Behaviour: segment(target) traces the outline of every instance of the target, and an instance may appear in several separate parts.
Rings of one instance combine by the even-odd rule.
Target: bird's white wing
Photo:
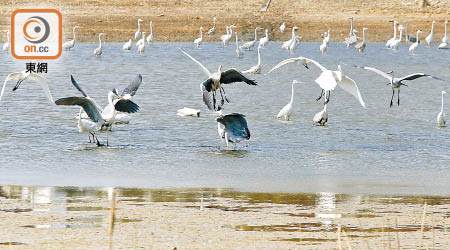
[[[376,73],[386,78],[387,79],[391,80],[391,76],[390,76],[384,72],[375,68],[371,67],[362,67],[362,68]]]
[[[43,88],[45,93],[51,104],[54,104],[54,100],[53,99],[48,85],[43,77],[33,73],[32,72],[29,76],[32,80],[38,83]]]
[[[14,79],[18,79],[18,78],[21,74],[21,72],[14,72],[16,73],[12,73],[7,76],[4,82],[1,93],[0,94],[0,100],[1,100],[4,94],[6,88],[6,84],[9,80]]]
[[[188,57],[195,62],[201,67],[205,74],[207,74],[208,77],[211,77],[211,74],[206,67],[194,58],[188,54],[188,53],[183,50],[184,49],[179,48],[181,52],[185,54]]]
[[[332,71],[328,70],[324,71],[321,74],[315,81],[322,89],[327,91],[334,90],[337,84],[337,83]]]
[[[264,75],[267,75],[271,73],[271,72],[287,64],[299,61],[299,60],[306,59],[303,57],[297,57],[293,58],[289,58],[282,61],[275,66],[270,70],[269,71],[269,72]]]
[[[366,108],[365,104],[361,96],[360,92],[356,83],[354,80],[344,75],[343,74],[342,79],[338,84],[339,86],[347,92],[354,96],[360,103],[364,108]]]

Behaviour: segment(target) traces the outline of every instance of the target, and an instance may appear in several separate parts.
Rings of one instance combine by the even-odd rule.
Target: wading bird
[[[213,35],[215,34],[216,24],[216,18],[214,15],[213,22],[213,26],[210,30],[209,28],[208,35]]]
[[[23,81],[30,79],[39,84],[43,89],[48,99],[53,106],[54,102],[48,85],[43,77],[31,72],[21,71],[22,72],[17,72],[9,74],[6,78],[3,84],[3,86],[0,95],[0,100],[1,100],[4,94],[6,89],[6,85],[8,81],[14,79],[18,81],[12,90],[13,91],[17,90]]]
[[[259,46],[266,46],[268,43],[269,42],[268,29],[265,29],[265,37],[261,38],[259,41]]]
[[[290,116],[292,115],[293,111],[294,90],[294,85],[298,83],[301,83],[296,80],[294,80],[292,81],[291,92],[291,97],[290,102],[283,107],[279,112],[277,116],[277,120],[278,119],[284,118],[286,121],[290,120]]]
[[[9,46],[10,42],[10,32],[8,29],[7,34],[7,41],[8,42],[4,43],[3,48],[4,51],[8,52],[9,50],[10,44]]]
[[[147,40],[148,45],[149,44],[153,43],[153,38],[152,25],[152,21],[150,21],[150,33],[146,40]]]
[[[144,53],[145,49],[145,45],[146,47],[144,40],[145,42],[145,32],[142,32],[142,39],[139,41],[143,41],[138,45],[137,50],[139,54],[140,54]]]
[[[404,84],[403,81],[408,81],[423,77],[428,77],[434,79],[443,81],[442,79],[432,76],[428,74],[420,73],[415,73],[399,78],[394,77],[394,72],[392,71],[386,73],[378,69],[371,67],[364,67],[356,66],[376,73],[381,76],[382,76],[390,81],[386,84],[392,86],[392,95],[390,103],[390,107],[394,106],[393,105],[393,100],[395,93],[395,89],[397,89],[398,100],[397,101],[398,107],[400,104],[400,98],[399,96],[400,92],[400,88],[402,85],[407,86],[409,85]]]
[[[365,36],[365,31],[368,29],[364,27],[363,30],[363,36],[362,41],[358,43],[355,45],[355,49],[359,51],[360,52],[364,52],[364,51],[366,47]]]
[[[430,33],[425,39],[427,43],[428,47],[430,45],[433,40],[434,36],[434,29],[435,21],[432,21],[432,25]]]
[[[396,21],[394,21],[393,24],[394,29],[394,33],[393,37],[386,42],[386,47],[389,48],[390,48],[392,42],[396,40],[397,40],[397,26],[398,22]]]
[[[344,42],[347,46],[347,48],[352,45],[354,45],[357,41],[358,37],[357,39],[356,32],[357,32],[354,28],[353,21],[353,17],[348,18],[351,20],[351,25],[349,35],[349,37],[345,38],[345,40]]]
[[[220,112],[216,112],[220,115],[216,118],[218,125],[218,133],[220,138],[225,140],[227,146],[227,150],[229,150],[229,143],[232,143],[235,149],[237,143],[243,140],[250,140],[250,132],[248,128],[247,122],[245,118],[245,115],[237,113],[233,113],[225,115],[223,115],[221,110],[218,111]]]
[[[319,49],[323,55],[326,51],[327,49],[327,44],[328,44],[325,39],[326,39],[327,33],[328,32],[324,32],[324,38],[322,43],[319,48]]]
[[[292,42],[295,41],[296,36],[295,31],[298,30],[298,27],[294,26],[292,29],[291,35],[291,39],[284,42],[283,43],[281,47],[282,48],[288,50]]]
[[[340,65],[338,65],[338,71],[332,71],[327,69],[317,62],[311,59],[303,57],[296,57],[284,60],[271,69],[267,74],[271,73],[272,71],[281,67],[287,64],[295,62],[301,62],[306,68],[308,63],[312,63],[322,70],[322,72],[318,78],[314,81],[322,88],[321,95],[315,100],[320,100],[325,94],[325,103],[328,103],[330,99],[331,91],[334,90],[337,85],[355,97],[365,109],[365,104],[362,98],[359,90],[354,80],[343,74],[342,70]]]
[[[200,47],[202,43],[202,41],[203,35],[202,37],[203,29],[204,28],[200,27],[200,37],[194,40],[194,44],[195,43],[197,48],[201,48]]]
[[[446,124],[444,110],[444,94],[448,93],[446,91],[442,91],[441,94],[441,111],[438,113],[437,118],[437,122],[439,127],[444,127]]]
[[[123,50],[130,50],[132,45],[132,39],[128,39],[130,40],[123,45]]]
[[[99,47],[96,48],[93,53],[96,57],[98,57],[102,55],[102,43],[101,38],[104,34],[103,33],[99,33]]]
[[[185,117],[187,116],[200,117],[200,110],[184,107],[181,109],[177,110],[177,115],[180,116]]]
[[[409,50],[409,51],[412,55],[414,52],[418,47],[420,42],[419,35],[419,34],[423,32],[421,30],[417,30],[416,35],[416,42],[414,42],[414,43],[410,45]]]
[[[440,49],[448,49],[449,45],[448,47],[448,39],[449,41],[447,34],[447,26],[448,22],[446,19],[444,29],[444,35],[442,39],[442,43],[437,47]]]
[[[73,40],[68,41],[63,44],[62,47],[65,50],[70,50],[70,49],[74,48],[76,41],[76,29],[80,28],[82,28],[78,26],[74,26],[73,29]]]
[[[283,33],[285,31],[286,25],[284,21],[280,27],[280,31]]]
[[[138,22],[138,29],[135,33],[135,36],[134,37],[136,41],[141,37],[140,22],[142,22],[142,21],[139,17]]]
[[[242,72],[242,73],[246,73],[259,74],[261,73],[261,57],[260,55],[261,45],[258,45],[257,53],[258,57],[258,61],[256,65],[251,67],[250,69],[243,71]]]
[[[243,44],[240,48],[249,50],[250,52],[250,49],[254,47],[254,46],[257,41],[257,31],[261,28],[257,27],[256,27],[254,32],[255,34],[254,40],[252,41],[247,42]]]
[[[229,102],[225,94],[222,84],[228,84],[236,82],[244,82],[250,85],[257,85],[255,81],[249,79],[244,76],[238,71],[232,68],[222,72],[222,65],[219,66],[217,73],[211,74],[205,66],[198,61],[183,50],[179,48],[181,52],[193,61],[200,66],[203,71],[208,77],[205,81],[200,84],[200,88],[202,92],[204,102],[210,110],[216,110],[216,90],[219,90],[222,98],[220,107],[224,104],[225,100]],[[211,98],[210,93],[212,93],[212,101]]]
[[[323,109],[323,110],[315,114],[313,118],[313,122],[317,125],[324,126],[327,121],[328,121],[327,104],[324,104]]]
[[[390,48],[394,50],[397,50],[401,42],[402,38],[403,29],[404,29],[402,25],[401,25],[398,27],[399,31],[399,37],[400,38],[396,39],[390,43]]]
[[[416,37],[412,36],[408,33],[408,21],[405,21],[405,42],[409,42],[414,43],[417,41]]]
[[[236,42],[236,53],[238,58],[242,58],[243,56],[243,52],[241,50],[239,45],[238,32],[235,32]]]

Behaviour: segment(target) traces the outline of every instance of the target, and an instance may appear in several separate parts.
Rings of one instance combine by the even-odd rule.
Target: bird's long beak
[[[393,71],[388,71],[390,72],[386,72],[386,74],[390,74],[389,75],[393,73]]]
[[[13,91],[17,90],[18,89],[20,85],[23,80],[18,80],[15,86],[12,90]]]

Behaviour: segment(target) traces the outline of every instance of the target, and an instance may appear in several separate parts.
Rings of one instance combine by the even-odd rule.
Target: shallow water
[[[71,73],[86,92],[104,106],[106,102],[106,92],[116,86],[120,91],[140,72],[143,76],[144,82],[133,100],[142,107],[127,126],[116,126],[110,136],[110,147],[97,147],[89,142],[86,134],[77,132],[76,122],[73,118],[79,107],[51,107],[39,87],[27,80],[17,92],[11,92],[14,82],[9,83],[4,98],[1,102],[0,157],[0,184],[76,186],[112,186],[158,188],[177,187],[220,187],[251,191],[278,192],[314,192],[448,195],[450,191],[450,128],[437,129],[436,115],[439,111],[441,90],[448,89],[449,83],[426,78],[413,81],[401,89],[401,106],[388,107],[392,91],[383,77],[350,66],[354,64],[373,66],[385,71],[393,70],[400,76],[415,72],[425,72],[450,81],[450,51],[439,51],[435,48],[420,47],[415,56],[409,56],[405,45],[397,51],[386,50],[382,44],[369,44],[365,54],[359,54],[353,49],[346,49],[343,44],[331,44],[325,56],[320,55],[318,43],[302,43],[294,54],[313,58],[332,69],[340,62],[345,73],[356,81],[368,108],[364,110],[354,98],[339,88],[334,91],[328,106],[329,121],[325,127],[312,126],[312,116],[323,108],[321,103],[314,101],[321,91],[314,81],[320,71],[312,65],[309,70],[294,64],[281,68],[268,76],[260,75],[252,76],[260,85],[254,87],[239,83],[225,86],[230,103],[225,106],[226,113],[237,112],[246,114],[251,135],[250,141],[240,143],[235,151],[223,152],[224,144],[218,137],[214,116],[209,113],[202,101],[199,85],[205,77],[199,67],[178,51],[177,47],[182,47],[213,71],[221,64],[226,69],[232,66],[243,71],[257,63],[256,51],[246,52],[243,59],[236,58],[234,45],[224,48],[220,44],[206,43],[199,51],[189,43],[157,43],[147,48],[144,55],[120,50],[122,44],[106,43],[101,58],[96,58],[91,54],[97,44],[78,44],[75,50],[63,53],[60,59],[49,62],[49,72],[46,76],[55,99],[78,94],[69,82]],[[280,61],[293,55],[279,48],[280,44],[272,42],[262,50],[263,74]],[[293,117],[291,122],[278,122],[275,115],[289,101],[292,79],[305,82],[296,86]],[[3,79],[8,73],[25,69],[25,61],[17,61],[1,53],[0,75]],[[185,106],[202,110],[201,118],[180,118],[175,111]],[[104,143],[106,135],[100,134],[99,139]]]

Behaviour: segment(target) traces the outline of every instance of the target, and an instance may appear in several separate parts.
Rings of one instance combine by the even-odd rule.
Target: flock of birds
[[[139,106],[131,100],[142,83],[142,77],[140,73],[121,93],[115,88],[108,92],[108,105],[104,108],[100,107],[95,100],[88,96],[75,79],[71,75],[71,83],[82,95],[62,98],[54,101],[47,83],[43,77],[31,72],[22,71],[9,74],[5,80],[0,95],[0,100],[3,98],[8,80],[18,80],[12,91],[16,91],[24,80],[30,79],[42,86],[51,104],[61,105],[80,106],[80,112],[76,115],[79,131],[88,133],[89,142],[102,146],[97,137],[96,133],[100,131],[106,131],[106,145],[108,145],[108,133],[114,124],[121,123],[127,123],[131,120],[129,114],[139,111]],[[249,52],[257,45],[257,64],[246,70],[242,71],[232,68],[223,71],[221,64],[216,71],[212,73],[199,61],[179,47],[180,52],[200,67],[207,78],[200,83],[202,98],[207,108],[217,115],[216,119],[219,136],[224,139],[229,150],[229,143],[235,145],[241,141],[250,139],[250,132],[244,115],[239,113],[223,114],[223,107],[225,103],[230,102],[225,93],[224,84],[240,82],[256,86],[255,80],[250,79],[243,74],[261,74],[261,49],[269,44],[269,31],[265,28],[265,35],[258,40],[259,27],[254,28],[254,39],[240,45],[238,35],[235,31],[236,54],[239,59],[243,57],[244,51]],[[314,115],[313,120],[314,124],[324,126],[328,120],[327,106],[330,100],[331,92],[338,86],[356,98],[362,108],[366,107],[356,82],[345,74],[339,64],[336,70],[327,69],[318,62],[312,59],[301,56],[285,59],[268,71],[265,75],[271,74],[275,70],[288,64],[296,62],[308,69],[311,63],[322,71],[315,81],[321,89],[320,95],[316,100],[324,99],[323,109]],[[393,89],[389,107],[393,106],[395,92],[397,88],[397,105],[400,106],[400,86],[408,86],[404,82],[426,77],[442,81],[447,81],[437,77],[423,73],[413,73],[400,78],[394,76],[394,71],[387,72],[371,67],[353,65],[356,67],[373,72],[387,79],[387,84]],[[419,47],[421,30],[417,30],[416,36],[408,35],[408,22],[403,26],[393,21],[394,32],[393,37],[386,42],[386,47],[394,50],[398,49],[402,41],[404,32],[405,42],[410,43],[409,52],[413,53]],[[357,36],[357,31],[354,27],[354,20],[351,16],[349,36],[343,41],[348,47],[353,46],[358,52],[364,52],[366,45],[366,28],[362,28],[362,39]],[[154,42],[151,20],[149,24],[150,30],[148,37],[141,29],[142,19],[137,20],[138,27],[134,35],[135,46],[139,54],[144,53],[146,47]],[[277,118],[283,120],[289,120],[293,112],[294,86],[302,82],[293,79],[290,101],[279,111]],[[295,34],[299,27],[293,26],[291,32],[291,38],[282,43],[281,47],[294,53],[302,38]],[[226,33],[220,37],[222,46],[227,46],[233,37],[233,29],[238,27],[229,24],[226,28]],[[437,122],[440,127],[445,126],[444,103],[444,95],[447,91],[442,91],[441,98],[441,109],[437,116]],[[176,112],[181,116],[200,116],[200,110],[185,107]],[[82,27],[73,26],[73,39],[63,44],[63,50],[72,50],[76,44],[76,30]],[[324,39],[319,49],[322,54],[326,53],[330,39],[330,29],[323,34]],[[447,25],[449,21],[445,21],[445,30],[442,42],[438,45],[438,49],[448,49]],[[97,57],[102,56],[102,37],[105,33],[98,33],[99,45],[92,53]],[[433,21],[430,34],[424,39],[429,47],[434,38],[434,31],[435,21]],[[203,27],[200,27],[200,35],[194,42],[196,48],[201,48],[203,41]],[[123,45],[122,50],[130,50],[133,46],[133,39],[131,38]],[[216,17],[213,17],[213,27],[206,33],[213,36],[216,32]],[[3,51],[9,51],[10,34],[8,30],[7,35],[8,40],[3,47]],[[284,32],[286,28],[286,22],[280,26],[280,32]]]

